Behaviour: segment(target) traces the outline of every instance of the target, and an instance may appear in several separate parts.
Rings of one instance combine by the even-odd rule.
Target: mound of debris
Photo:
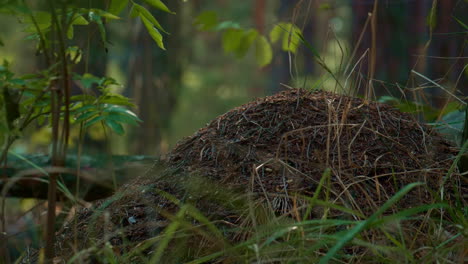
[[[111,198],[98,202],[91,208],[82,210],[58,237],[57,252],[65,260],[80,251],[78,260],[92,263],[94,257],[112,252],[119,255],[129,251],[139,253],[124,260],[133,263],[144,262],[157,251],[161,231],[175,222],[194,232],[189,234],[178,231],[171,240],[170,261],[161,263],[180,263],[215,252],[236,241],[247,239],[252,233],[248,227],[268,222],[272,215],[287,216],[280,219],[311,219],[323,216],[323,208],[314,207],[312,211],[306,210],[307,196],[312,197],[321,185],[320,199],[343,206],[365,216],[373,212],[406,184],[423,181],[426,185],[415,189],[396,205],[396,209],[408,208],[415,205],[434,201],[430,190],[439,190],[442,184],[446,184],[445,198],[450,201],[452,193],[451,186],[458,186],[459,174],[445,179],[457,150],[429,127],[419,123],[411,116],[386,105],[326,92],[311,92],[299,89],[291,89],[272,96],[261,98],[232,110],[220,116],[190,137],[183,139],[164,159],[168,168],[155,170],[125,186]],[[343,212],[328,211],[328,217],[346,217]],[[225,233],[213,233],[208,220]]]
[[[185,170],[206,176],[229,187],[247,190],[260,195],[268,194],[271,198],[275,210],[285,213],[291,210],[292,203],[288,203],[288,197],[295,193],[299,193],[312,196],[326,168],[331,169],[331,185],[329,189],[337,202],[367,214],[372,212],[402,187],[413,182],[425,182],[430,190],[438,190],[448,169],[451,165],[457,152],[451,145],[429,127],[419,123],[409,114],[402,113],[388,105],[358,99],[327,92],[311,92],[300,89],[291,89],[272,96],[262,98],[234,109],[220,116],[192,136],[181,141],[168,156],[169,163]],[[428,195],[426,187],[411,198],[398,205],[407,207],[424,202]]]

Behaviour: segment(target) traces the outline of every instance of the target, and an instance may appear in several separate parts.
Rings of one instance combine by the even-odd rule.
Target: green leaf
[[[85,123],[84,128],[86,128],[104,119],[105,119],[106,116],[102,115],[98,115],[100,116],[97,116],[86,122],[86,125]]]
[[[96,13],[97,14],[101,17],[103,17],[107,19],[107,21],[112,20],[116,20],[121,18],[109,12],[103,11],[105,10],[97,9],[91,9],[91,11]]]
[[[130,16],[131,18],[135,18],[139,16],[140,15],[137,9],[136,7],[135,9],[135,4],[133,4],[130,11]]]
[[[50,29],[51,23],[51,14],[48,12],[38,11],[33,14],[31,14],[25,15],[24,19],[24,23],[26,26],[24,30],[25,32],[32,33],[38,33],[38,31],[37,27],[42,33],[46,32]],[[34,16],[34,21],[32,17],[32,16]]]
[[[138,121],[131,117],[126,115],[124,115],[117,113],[109,113],[111,114],[107,115],[106,119],[109,119],[119,123],[127,123],[133,125],[138,125]]]
[[[0,39],[0,46],[4,46],[4,42]]]
[[[26,81],[20,78],[13,78],[15,79],[11,79],[10,82],[11,83],[15,85],[17,85],[21,86],[26,84]]]
[[[82,53],[81,49],[77,46],[69,46],[66,51],[66,53],[70,59],[71,61],[72,59],[74,63],[78,63],[81,61],[82,57]]]
[[[144,18],[143,17],[151,24],[157,28],[161,31],[167,34],[169,34],[168,32],[163,29],[163,28],[160,24],[148,10],[142,6],[135,3],[133,5],[135,11],[139,13],[140,18]],[[158,33],[160,36],[159,32]]]
[[[168,13],[172,14],[176,14],[176,13],[171,11],[162,1],[158,0],[144,0],[145,2],[154,7]]]
[[[95,105],[85,105],[83,106],[78,108],[74,110],[74,113],[77,114],[84,112],[90,111],[95,112],[97,112],[96,107]]]
[[[71,39],[69,40],[73,39],[74,34],[74,30],[73,25],[71,25],[68,27],[67,34],[68,39]]]
[[[226,53],[233,52],[238,49],[244,33],[242,29],[228,29],[223,33],[222,40],[222,44],[223,48]]]
[[[238,57],[240,58],[245,56],[247,52],[254,42],[258,35],[258,33],[255,29],[251,29],[249,30],[244,32],[244,33],[237,49],[235,52]]]
[[[131,111],[127,109],[116,105],[112,105],[108,106],[106,104],[106,106],[103,110],[104,112],[115,113],[119,113],[120,115],[124,115],[136,121],[141,121],[143,120],[139,119],[137,115]]]
[[[112,104],[117,105],[122,105],[132,107],[136,106],[134,104],[130,102],[129,98],[126,97],[119,94],[111,94],[113,95],[109,95],[99,98],[99,102],[102,103]]]
[[[81,15],[75,15],[75,16],[72,20],[72,25],[89,25],[89,22]]]
[[[129,1],[127,0],[111,0],[111,4],[110,4],[108,12],[113,14],[115,15],[119,15],[122,11],[128,4]]]
[[[50,27],[51,21],[51,14],[48,12],[40,11],[36,11],[38,12],[34,12],[34,19],[37,24],[49,25]],[[32,18],[28,15],[25,20],[25,22],[33,24],[33,22]]]
[[[153,39],[156,43],[161,49],[165,50],[164,44],[163,42],[163,38],[161,34],[153,25],[150,21],[143,16],[140,17],[144,24],[147,29],[148,32]]]
[[[80,80],[82,84],[86,89],[90,89],[91,88],[93,84],[98,84],[100,80],[101,79],[89,73],[86,73],[81,76]]]
[[[271,30],[269,35],[271,43],[276,43],[281,37],[284,33],[285,23],[280,23],[276,25],[275,25],[272,30]]]
[[[275,25],[273,29],[271,30],[269,35],[271,43],[275,43],[282,38],[282,49],[285,51],[289,51],[295,53],[298,47],[301,42],[301,30],[296,26],[290,23],[280,23]]]
[[[99,114],[99,111],[88,111],[90,112],[85,112],[85,113],[78,116],[75,120],[75,122],[79,123],[81,122],[85,122],[89,120],[93,117]]]
[[[193,24],[197,26],[199,30],[207,31],[213,29],[218,23],[218,17],[216,12],[212,11],[205,11],[198,15]]]
[[[256,60],[257,64],[261,67],[263,67],[267,65],[271,62],[273,55],[271,46],[267,39],[263,36],[259,36],[257,39],[255,46],[256,54]]]
[[[219,31],[227,29],[241,29],[240,25],[236,22],[230,21],[224,21],[220,23],[214,28],[217,31]]]
[[[88,14],[90,21],[95,22],[98,26],[99,31],[101,36],[102,41],[105,43],[107,42],[106,33],[104,25],[101,18],[96,12],[92,11],[91,10]]]
[[[106,118],[104,122],[104,123],[116,133],[119,135],[123,135],[124,133],[124,131],[123,126],[119,123],[113,120],[109,119]]]
[[[285,34],[283,36],[282,49],[285,51],[289,51],[293,53],[296,53],[298,47],[301,42],[300,35],[301,37],[301,31],[298,27],[294,25],[289,23],[286,28]]]

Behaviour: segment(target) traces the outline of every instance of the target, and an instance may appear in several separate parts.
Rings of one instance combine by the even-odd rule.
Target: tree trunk
[[[138,108],[138,115],[144,121],[141,125],[133,130],[131,150],[133,153],[154,155],[158,155],[166,151],[165,134],[168,134],[169,121],[175,109],[179,92],[184,59],[186,51],[182,37],[182,24],[183,16],[179,13],[183,12],[181,7],[182,5],[180,1],[171,1],[167,3],[170,9],[178,13],[177,15],[173,15],[165,14],[156,16],[163,26],[171,35],[164,35],[164,43],[167,49],[166,51],[159,49],[139,20],[132,28],[132,32],[135,32],[130,45],[130,54],[128,87],[131,89],[130,94],[133,97]]]

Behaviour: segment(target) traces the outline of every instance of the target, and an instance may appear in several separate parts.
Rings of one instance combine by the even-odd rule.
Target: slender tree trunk
[[[134,98],[135,102],[138,107],[138,113],[143,122],[138,128],[134,129],[133,136],[132,152],[140,154],[158,155],[167,151],[165,142],[166,132],[168,134],[169,122],[175,109],[180,88],[180,83],[182,74],[185,51],[184,42],[182,38],[182,15],[165,15],[158,17],[162,25],[171,35],[165,35],[165,41],[166,51],[159,49],[141,24],[141,22],[135,23],[131,31],[136,33],[132,38],[129,68],[130,76],[127,86],[132,89],[130,95]],[[182,12],[180,1],[172,1],[167,3],[169,8],[177,13]]]

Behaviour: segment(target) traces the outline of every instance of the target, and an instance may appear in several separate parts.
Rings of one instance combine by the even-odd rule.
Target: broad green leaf
[[[72,20],[67,30],[67,35],[68,39],[73,39],[73,26],[77,25],[80,26],[84,26],[89,25],[89,23],[83,16],[79,15],[75,15]]]
[[[105,112],[114,113],[118,113],[122,115],[129,116],[127,117],[131,118],[136,121],[141,121],[143,120],[139,119],[137,115],[131,111],[125,108],[116,105],[113,105],[105,107],[103,111]]]
[[[228,29],[223,33],[222,40],[222,45],[225,52],[230,53],[228,52],[233,52],[238,49],[244,33],[242,29]]]
[[[102,78],[101,79],[101,80],[99,84],[101,86],[116,85],[120,85],[116,80],[110,77],[104,77]]]
[[[136,12],[138,12],[140,17],[143,18],[143,17],[150,23],[158,29],[163,32],[167,34],[169,34],[168,32],[164,30],[162,26],[160,24],[148,10],[142,6],[135,3],[133,5]],[[159,31],[158,34],[160,34]]]
[[[273,29],[271,30],[269,35],[271,43],[274,43],[281,39],[282,39],[282,49],[285,51],[289,51],[295,53],[298,47],[301,42],[301,30],[296,26],[290,23],[280,23],[275,25]]]
[[[201,30],[206,31],[213,29],[218,23],[218,17],[216,12],[212,11],[204,11],[206,12],[202,12],[200,15],[199,14],[195,20],[194,25],[199,26],[197,27]]]
[[[113,14],[115,15],[119,15],[122,11],[128,4],[129,1],[127,0],[111,0],[111,1],[108,12]]]
[[[90,21],[95,22],[98,26],[99,31],[101,36],[102,41],[105,43],[107,42],[106,33],[104,25],[101,18],[96,12],[90,11],[88,14]]]
[[[239,29],[241,28],[239,24],[235,22],[231,21],[224,21],[215,26],[215,30],[218,31],[224,30],[227,29]]]
[[[99,78],[89,73],[86,73],[81,76],[80,80],[82,84],[86,89],[90,89],[91,88],[93,84],[98,84],[100,80]]]
[[[21,79],[28,80],[32,79],[36,79],[40,77],[39,76],[38,74],[25,74],[21,76]]]
[[[154,7],[168,13],[172,14],[176,14],[176,13],[171,11],[162,1],[158,0],[144,0],[145,2]]]
[[[286,30],[284,35],[283,36],[282,49],[285,51],[289,51],[293,53],[295,53],[296,52],[298,47],[301,42],[300,35],[301,37],[301,31],[298,27],[294,25],[289,23],[285,29]]]
[[[82,106],[74,110],[75,113],[78,114],[84,112],[90,111],[95,112],[97,111],[95,105],[86,105]]]
[[[140,16],[140,17],[144,24],[147,29],[148,32],[153,39],[156,43],[161,49],[165,50],[164,44],[162,40],[163,40],[163,38],[161,34],[153,25],[150,21],[143,16]]]
[[[237,49],[235,52],[238,57],[240,58],[245,56],[247,52],[254,42],[258,35],[258,33],[255,29],[251,29],[249,30],[244,32],[244,33]]]
[[[10,82],[11,83],[17,85],[25,85],[26,83],[26,81],[22,79],[18,78],[13,78],[15,79],[11,79]]]
[[[85,123],[84,128],[86,128],[98,122],[103,120],[104,118],[105,120],[105,116],[104,115],[100,115],[98,116],[97,116],[86,122],[86,125]]]
[[[67,34],[68,39],[71,39],[69,40],[73,39],[74,34],[74,30],[73,25],[71,25],[68,27]]]
[[[38,28],[43,33],[48,31],[52,22],[52,17],[50,13],[48,12],[41,11],[37,11],[32,14],[31,13],[24,16],[24,20],[23,22],[26,26],[24,30],[25,32],[32,33],[38,33]]]
[[[75,15],[75,16],[72,20],[72,25],[89,25],[89,23],[83,16],[79,15]]]
[[[129,116],[120,114],[118,113],[111,113],[105,118],[119,123],[125,123],[133,125],[138,125],[138,121],[137,121]]]
[[[109,12],[103,11],[105,10],[97,9],[91,9],[91,11],[96,13],[97,14],[101,17],[103,17],[107,19],[107,21],[112,20],[116,20],[121,18]]]
[[[36,11],[38,12],[34,12],[33,17],[34,15],[34,19],[37,24],[45,24],[50,26],[51,22],[51,14],[48,12],[40,11]],[[25,17],[25,22],[33,24],[33,20],[29,15]]]
[[[285,23],[280,23],[276,25],[275,25],[272,30],[271,30],[269,35],[271,43],[276,43],[281,37],[284,33]]]
[[[100,103],[104,103],[116,105],[122,105],[132,107],[136,106],[134,104],[130,102],[129,98],[126,97],[118,94],[111,94],[113,95],[108,95],[100,98],[99,101]]]
[[[82,57],[82,53],[80,48],[76,46],[71,46],[67,48],[66,53],[70,59],[71,60],[73,60],[73,62],[78,63],[81,61]]]
[[[74,33],[74,25],[88,25],[89,23],[84,17],[80,15],[76,15],[72,20],[72,21],[67,30],[67,36],[69,39],[73,39]]]
[[[87,112],[84,112],[86,113],[79,115],[80,116],[76,117],[75,122],[79,123],[80,122],[84,122],[91,119],[93,117],[99,114],[99,111],[91,111]]]
[[[119,135],[123,135],[124,134],[124,130],[122,125],[117,122],[113,120],[105,118],[104,123],[116,133]]]
[[[139,16],[139,12],[138,11],[136,7],[135,9],[135,4],[133,4],[130,11],[130,16],[131,18],[135,18]]]

